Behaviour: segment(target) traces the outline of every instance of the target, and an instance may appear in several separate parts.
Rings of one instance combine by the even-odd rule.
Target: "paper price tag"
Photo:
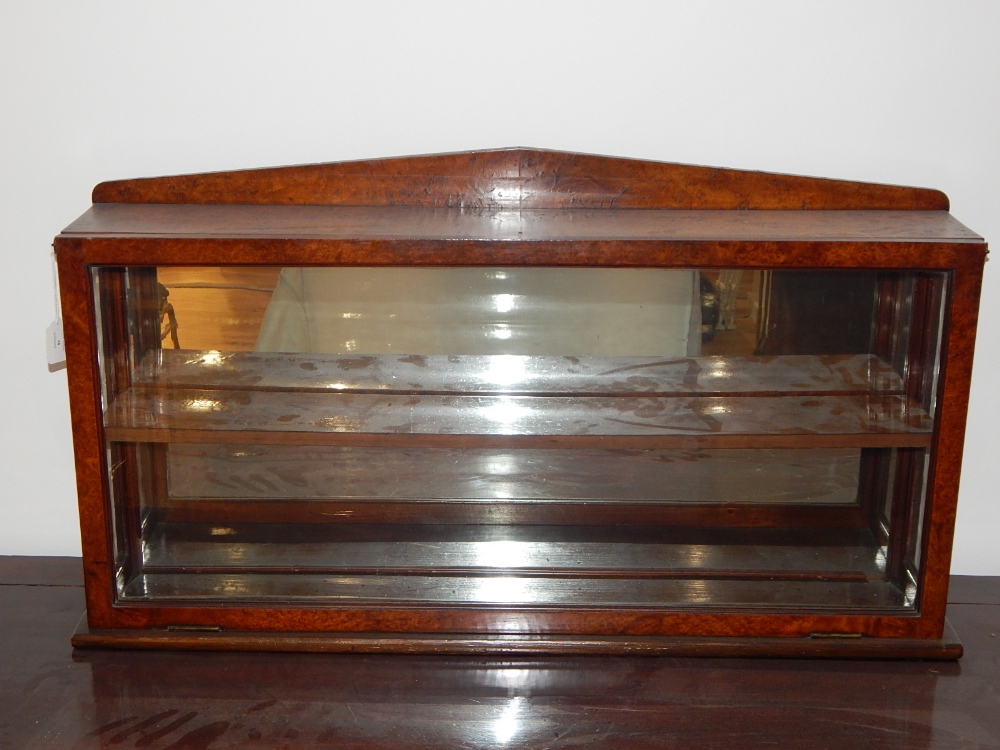
[[[55,317],[52,323],[46,328],[46,339],[47,361],[50,366],[62,365],[65,361],[65,351],[59,294],[58,279],[54,253],[52,259]]]

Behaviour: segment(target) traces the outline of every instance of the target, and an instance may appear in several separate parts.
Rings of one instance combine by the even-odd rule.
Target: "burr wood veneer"
[[[985,242],[950,216],[945,195],[928,190],[519,149],[107,182],[94,188],[94,206],[55,239],[64,314],[87,594],[87,623],[73,640],[80,647],[523,653],[747,654],[956,658],[962,650],[945,623],[945,603]]]

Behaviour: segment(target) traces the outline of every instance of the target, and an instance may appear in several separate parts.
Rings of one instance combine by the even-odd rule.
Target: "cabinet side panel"
[[[114,590],[113,565],[110,550],[110,524],[106,501],[104,441],[101,414],[101,391],[95,331],[95,314],[92,284],[88,267],[82,259],[82,241],[59,239],[55,243],[66,346],[67,369],[76,470],[88,617],[92,627],[112,627],[111,604]]]
[[[961,465],[969,398],[973,357],[986,248],[969,248],[953,277],[950,302],[946,309],[944,347],[939,384],[940,389],[938,427],[930,479],[931,492],[927,512],[930,520],[925,538],[923,589],[920,605],[922,620],[936,628],[925,633],[929,637],[939,637],[944,623]]]

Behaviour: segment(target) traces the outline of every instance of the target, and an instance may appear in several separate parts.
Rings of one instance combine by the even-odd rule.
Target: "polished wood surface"
[[[817,633],[807,638],[790,639],[753,636],[615,636],[528,635],[410,634],[403,636],[380,634],[347,634],[334,638],[321,634],[286,632],[223,632],[201,627],[178,627],[167,630],[132,630],[92,631],[82,622],[71,642],[78,648],[141,650],[223,651],[271,651],[284,653],[462,655],[522,657],[611,655],[615,656],[729,658],[762,657],[805,659],[886,659],[894,658],[951,661],[963,657],[963,645],[948,622],[941,638],[861,638],[835,633]]]
[[[106,183],[94,190],[95,207],[56,240],[66,329],[90,628],[100,630],[185,627],[305,633],[386,633],[387,643],[403,633],[594,637],[804,638],[816,633],[935,641],[944,633],[948,571],[985,243],[947,214],[947,197],[934,191],[518,150]],[[606,607],[612,588],[593,582],[588,607],[561,606],[494,606],[469,595],[465,608],[436,599],[418,608],[390,602],[263,605],[254,599],[218,603],[227,580],[203,578],[205,598],[152,606],[116,601],[116,577],[134,572],[114,559],[112,541],[138,561],[142,533],[137,507],[119,504],[128,519],[112,518],[109,490],[130,496],[137,480],[150,498],[162,497],[166,443],[313,446],[318,442],[363,448],[412,447],[416,435],[421,449],[549,449],[553,448],[673,450],[755,448],[861,448],[861,489],[853,524],[838,515],[837,528],[865,528],[873,533],[869,551],[888,540],[878,535],[888,487],[892,486],[890,587],[849,585],[833,610],[822,607],[821,579],[768,589],[764,606],[703,611],[693,607]],[[133,382],[121,361],[139,362],[160,345],[153,338],[154,266],[241,265],[591,266],[720,269],[867,269],[892,278],[878,286],[880,294],[904,277],[935,270],[941,289],[914,319],[941,324],[941,368],[908,372],[902,393],[738,395],[636,397],[624,410],[598,397],[559,397],[548,412],[556,434],[540,423],[511,436],[495,428],[500,395],[325,393],[307,389],[278,397],[271,390],[166,388]],[[142,267],[129,289],[142,321],[135,332],[123,329],[112,286],[94,295],[94,265]],[[108,366],[100,372],[93,333],[99,314],[112,321],[104,339]],[[934,358],[935,347],[903,351],[887,346],[884,359],[898,366],[896,354]],[[474,408],[463,418],[449,413],[445,398],[467,398]],[[711,581],[732,592],[718,600],[753,603],[733,581]],[[907,507],[926,495],[926,532],[914,535],[920,516]],[[277,581],[293,599],[317,581]],[[176,506],[142,521],[177,522]],[[396,398],[415,411],[412,421],[393,413]],[[783,601],[801,605],[784,615],[767,608]],[[763,525],[774,523],[758,503],[752,511]],[[152,580],[169,597],[176,580]],[[906,582],[911,570],[920,587],[914,600]],[[367,522],[411,523],[406,514]],[[873,469],[891,455],[900,457],[892,468]],[[386,512],[405,511],[406,502],[388,502]],[[879,315],[898,322],[880,297]],[[660,591],[642,602],[682,596]],[[353,512],[356,508],[327,506],[319,512]],[[736,527],[754,528],[747,515]],[[798,401],[793,411],[775,402]],[[914,491],[927,476],[927,493]]]
[[[948,210],[948,198],[940,191],[694,166],[524,148],[381,159],[110,182],[99,184],[93,192],[93,203],[298,204],[385,206],[425,206],[455,208],[556,208],[791,209],[861,209]]]
[[[935,241],[978,243],[981,238],[944,211],[763,211],[579,209],[482,211],[403,207],[245,206],[96,204],[63,231],[67,237],[114,236],[281,239],[451,241],[509,242],[662,241],[825,242]]]
[[[81,561],[73,558],[0,558],[0,748],[121,748],[222,750],[251,747],[344,748],[613,748],[617,750],[675,747],[726,748],[794,747],[803,750],[861,747],[872,750],[974,750],[1000,747],[1000,674],[995,667],[1000,655],[1000,578],[952,577],[949,617],[967,650],[962,662],[726,658],[706,659],[627,656],[552,657],[241,653],[72,650],[68,642],[83,608]]]

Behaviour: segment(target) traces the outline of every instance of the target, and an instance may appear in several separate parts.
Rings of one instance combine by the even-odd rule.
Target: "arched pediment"
[[[936,190],[707,167],[526,148],[492,150],[342,162],[103,182],[93,190],[94,203],[392,206],[396,205],[470,208],[488,210],[599,208],[641,209],[948,210],[948,197]]]

